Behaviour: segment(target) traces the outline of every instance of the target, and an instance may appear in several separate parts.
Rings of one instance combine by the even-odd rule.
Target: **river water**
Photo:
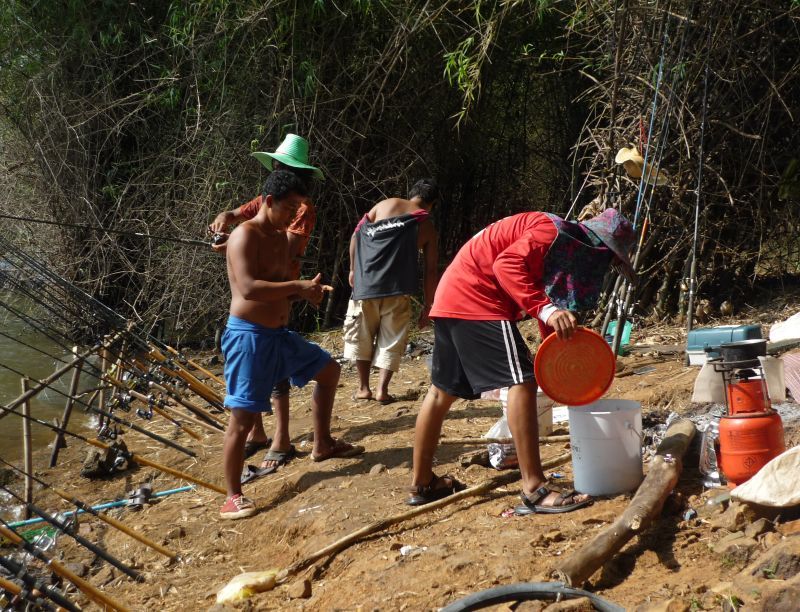
[[[0,404],[7,405],[22,394],[20,372],[35,381],[46,378],[75,357],[72,353],[5,308],[0,308],[0,379]],[[61,419],[66,400],[62,393],[67,393],[72,375],[72,369],[57,382],[34,397],[30,402],[31,413],[33,417],[52,423],[55,417]],[[22,457],[22,418],[14,414],[0,415],[0,456],[8,461],[15,462]],[[49,444],[54,440],[54,432],[41,424],[31,423],[31,431],[34,451]],[[84,407],[77,403],[73,408],[69,429],[78,432],[94,420],[84,412]],[[0,303],[10,304],[36,317],[35,309],[30,305],[8,293],[0,294]],[[97,379],[83,372],[79,382],[78,391],[96,387]],[[67,444],[83,443],[68,439]],[[34,468],[45,467],[39,466],[34,461]],[[82,400],[88,402],[88,396]]]

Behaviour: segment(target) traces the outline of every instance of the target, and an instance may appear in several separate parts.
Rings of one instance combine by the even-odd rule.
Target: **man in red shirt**
[[[255,470],[249,467],[243,476],[243,482],[275,470],[293,457],[295,452],[290,440],[289,424],[289,400],[290,386],[287,379],[278,382],[272,392],[272,408],[276,417],[275,437],[271,440],[267,435],[261,418],[256,419],[245,446],[245,457],[249,457],[260,450],[269,448],[259,468]],[[322,170],[308,164],[308,142],[303,138],[294,134],[288,134],[275,152],[257,152],[252,154],[270,171],[287,170],[298,176],[308,188],[313,179],[323,180]],[[314,205],[305,197],[287,230],[291,277],[296,280],[300,274],[300,258],[305,252],[316,222],[316,211]],[[225,255],[230,227],[254,218],[258,214],[263,202],[263,196],[259,195],[240,207],[220,213],[209,226],[209,230],[216,236],[211,248]]]
[[[635,241],[632,225],[613,208],[583,223],[566,221],[554,215],[536,212],[518,214],[493,223],[473,237],[460,250],[440,280],[429,316],[434,322],[435,339],[431,373],[431,385],[416,420],[412,492],[406,503],[420,506],[458,491],[463,485],[450,476],[436,477],[431,468],[445,415],[456,398],[475,399],[484,391],[508,386],[508,422],[515,442],[522,478],[522,505],[516,509],[517,514],[566,512],[592,503],[591,497],[570,492],[561,493],[548,489],[539,456],[535,382],[532,357],[515,323],[526,315],[537,317],[543,338],[554,331],[562,338],[570,338],[578,323],[573,312],[595,307],[608,266],[615,265],[632,283],[636,277],[627,254]]]

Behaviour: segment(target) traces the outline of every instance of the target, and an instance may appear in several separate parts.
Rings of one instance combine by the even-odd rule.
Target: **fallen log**
[[[680,419],[669,427],[652,461],[647,474],[628,507],[619,518],[590,542],[554,567],[551,576],[569,586],[580,586],[597,570],[613,557],[632,538],[646,529],[655,517],[659,515],[666,499],[677,483],[682,467],[682,458],[696,432],[694,424],[687,419]]]

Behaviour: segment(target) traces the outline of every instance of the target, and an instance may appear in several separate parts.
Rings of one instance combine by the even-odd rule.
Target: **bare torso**
[[[240,225],[235,231],[244,233],[240,238],[244,241],[245,250],[249,252],[249,269],[254,279],[267,281],[278,282],[289,280],[289,252],[286,231],[264,230],[251,220]],[[242,294],[241,284],[231,263],[229,253],[227,263],[227,268],[231,292],[230,314],[268,328],[275,328],[287,325],[289,316],[289,299],[284,297],[268,302],[246,299]]]

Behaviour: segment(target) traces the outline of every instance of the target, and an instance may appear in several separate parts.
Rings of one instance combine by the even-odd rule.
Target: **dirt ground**
[[[139,584],[100,563],[65,537],[59,538],[59,554],[68,562],[88,568],[87,579],[134,610],[183,610],[212,608],[217,590],[240,572],[284,568],[347,534],[377,520],[403,512],[409,484],[414,421],[429,381],[425,353],[405,360],[391,387],[400,400],[389,405],[351,400],[356,384],[356,370],[345,364],[333,417],[334,435],[367,447],[364,456],[314,463],[309,456],[310,388],[291,391],[291,431],[301,456],[276,473],[245,486],[245,492],[261,509],[254,518],[225,522],[217,515],[223,496],[204,489],[172,495],[139,511],[115,510],[113,516],[179,553],[181,561],[173,562],[93,518],[82,517],[81,533],[141,570],[147,581]],[[592,506],[568,514],[507,517],[503,512],[517,504],[519,487],[517,483],[415,518],[371,536],[270,591],[256,595],[239,607],[258,610],[435,610],[463,596],[496,585],[546,580],[553,565],[585,544],[624,511],[630,496],[599,499]],[[682,520],[687,506],[699,506],[710,494],[704,493],[696,459],[688,459],[678,487],[657,522],[591,578],[586,588],[626,608],[677,597],[690,609],[718,609],[719,601],[709,589],[733,577],[744,564],[714,555],[709,544],[718,537],[704,520]],[[698,368],[683,367],[683,354],[646,351],[619,358],[619,373],[606,397],[641,401],[646,425],[663,421],[670,412],[703,411],[689,402]],[[56,469],[37,469],[37,475],[87,502],[98,503],[124,497],[138,485],[149,480],[155,492],[187,484],[144,466],[103,481],[90,481],[78,476],[86,449],[71,441]],[[131,432],[124,437],[131,451],[221,485],[221,435],[203,431],[202,443],[180,433],[175,439],[199,453],[195,460]],[[499,401],[457,401],[444,425],[445,438],[481,437],[502,414]],[[499,474],[488,467],[460,465],[459,456],[479,447],[455,444],[439,446],[436,472],[449,473],[471,486]],[[631,342],[656,346],[684,342],[680,329],[651,327],[635,332]],[[36,503],[52,510],[67,510],[69,505],[38,489]],[[570,450],[567,441],[540,445],[545,460]],[[328,333],[317,339],[336,355],[341,353],[338,334]],[[568,487],[573,474],[569,463],[549,471],[564,475],[556,482]],[[153,420],[152,428],[168,436],[176,433],[171,425]],[[800,442],[797,429],[787,429],[787,447]],[[302,579],[310,579],[311,593],[303,593]],[[649,372],[633,373],[648,365]]]

